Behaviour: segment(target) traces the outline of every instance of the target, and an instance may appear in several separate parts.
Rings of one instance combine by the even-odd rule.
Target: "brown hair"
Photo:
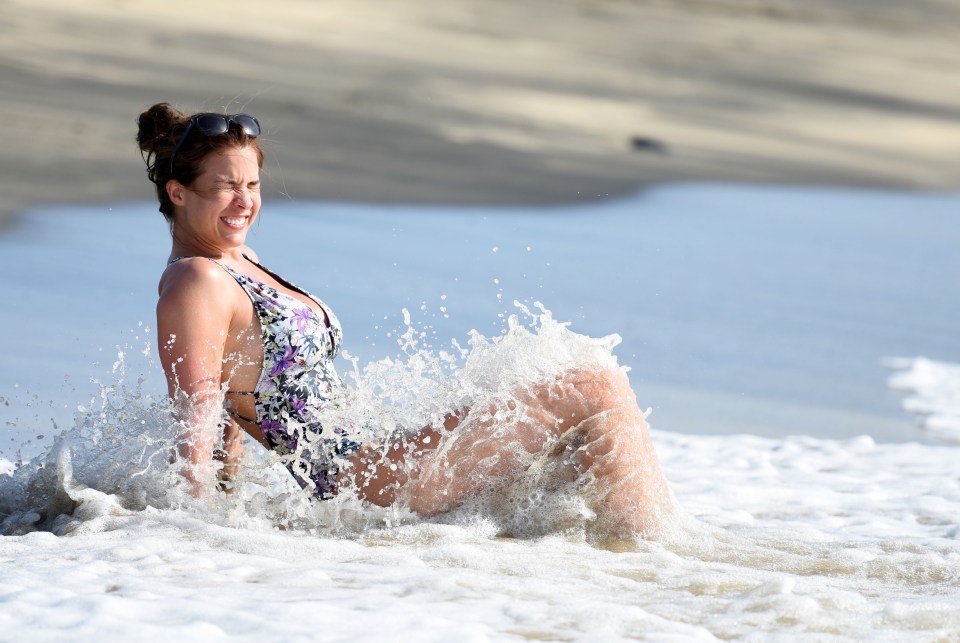
[[[171,173],[171,155],[190,122],[191,116],[165,103],[158,103],[141,113],[138,120],[137,140],[145,163],[149,180],[154,183],[160,205],[159,209],[168,221],[172,221],[174,209],[166,190],[167,182],[174,179],[189,187],[199,175],[202,162],[210,154],[228,147],[252,147],[257,153],[259,167],[263,167],[264,155],[258,141],[244,132],[237,124],[231,123],[227,133],[217,136],[207,136],[194,127],[176,154],[176,161]]]

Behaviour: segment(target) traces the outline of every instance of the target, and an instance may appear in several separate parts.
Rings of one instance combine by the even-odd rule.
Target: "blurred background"
[[[152,199],[134,143],[136,115],[153,102],[168,101],[187,110],[249,110],[264,122],[269,159],[267,197],[275,198],[459,204],[524,204],[580,201],[624,193],[653,182],[707,180],[934,189],[960,186],[960,4],[953,0],[449,0],[234,1],[0,0],[0,210],[8,214],[32,203]]]

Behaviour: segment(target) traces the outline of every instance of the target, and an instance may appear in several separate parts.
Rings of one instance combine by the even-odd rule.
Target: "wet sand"
[[[849,0],[528,0],[522,3],[428,0],[412,3],[347,0],[319,5],[305,0],[279,0],[269,3],[189,2],[141,3],[119,0],[0,0],[0,116],[5,140],[0,153],[0,218],[35,204],[153,199],[134,143],[136,115],[148,105],[165,100],[189,110],[244,110],[257,114],[266,127],[266,197],[411,203],[508,204],[568,202],[624,193],[647,184],[674,181],[746,181],[950,190],[960,186],[960,42],[955,37],[960,9],[953,0],[925,0],[909,3]]]

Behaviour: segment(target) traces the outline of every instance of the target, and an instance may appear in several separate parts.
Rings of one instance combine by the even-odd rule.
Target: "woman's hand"
[[[228,494],[234,491],[240,460],[242,458],[244,445],[243,441],[244,433],[235,421],[230,420],[224,429],[223,438],[223,448],[214,451],[213,457],[222,463],[218,473],[218,488]]]

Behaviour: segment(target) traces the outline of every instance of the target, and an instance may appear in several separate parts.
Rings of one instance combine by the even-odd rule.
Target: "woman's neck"
[[[186,243],[181,240],[174,239],[172,245],[170,258],[189,257],[198,256],[221,260],[242,260],[243,254],[244,246],[229,248],[219,248],[196,243]]]

